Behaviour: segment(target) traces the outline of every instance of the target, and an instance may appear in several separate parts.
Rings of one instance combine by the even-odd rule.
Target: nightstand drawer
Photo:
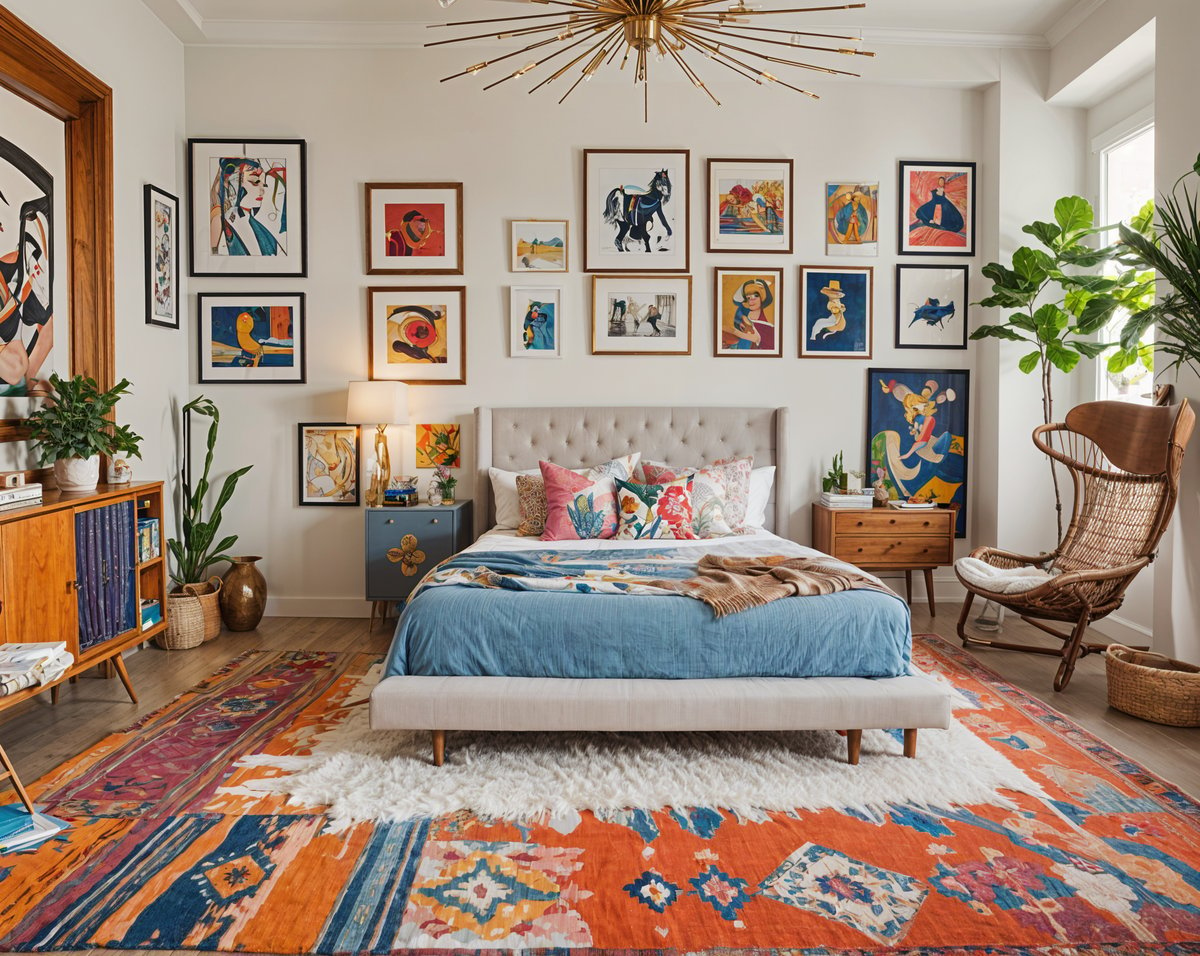
[[[881,567],[890,565],[900,567],[938,566],[950,563],[952,545],[946,538],[941,537],[886,533],[882,534],[858,535],[839,534],[834,544],[833,556],[862,567]]]
[[[449,507],[439,508],[407,508],[372,509],[366,512],[366,598],[373,601],[404,600],[422,577],[438,563],[465,547],[470,540],[465,536],[470,517],[469,509]]]
[[[898,534],[904,536],[922,534],[946,535],[954,519],[956,512],[945,510],[905,513],[889,509],[887,511],[873,510],[860,514],[841,512],[834,515],[834,531],[839,537],[849,534]]]

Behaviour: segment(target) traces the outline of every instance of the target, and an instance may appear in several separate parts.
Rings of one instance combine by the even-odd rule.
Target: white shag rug
[[[1044,796],[1043,791],[1001,753],[954,720],[948,730],[920,730],[917,759],[903,758],[901,741],[885,731],[864,731],[860,765],[846,764],[846,740],[832,731],[708,733],[536,733],[448,732],[445,766],[432,767],[430,733],[369,730],[365,705],[353,708],[345,722],[311,740],[312,756],[249,755],[238,762],[240,767],[261,768],[264,773],[221,792],[251,796],[285,792],[291,802],[311,809],[324,808],[336,830],[358,822],[434,817],[466,810],[482,816],[524,822],[570,820],[586,809],[602,817],[632,808],[722,807],[748,819],[761,819],[767,811],[846,809],[877,816],[891,805],[939,806],[988,804],[1013,805],[1002,790]]]

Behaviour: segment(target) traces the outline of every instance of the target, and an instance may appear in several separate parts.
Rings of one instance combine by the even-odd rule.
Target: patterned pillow
[[[638,467],[637,480],[652,483],[657,483],[673,481],[690,474],[694,474],[694,486],[692,496],[693,512],[692,529],[699,538],[723,537],[734,534],[725,516],[725,501],[727,494],[727,476],[729,469],[724,466],[699,468],[679,468],[653,461],[642,461]]]
[[[542,460],[539,464],[544,482],[547,504],[542,540],[566,540],[614,538],[617,528],[615,479],[611,477],[591,478]]]
[[[516,496],[520,518],[516,528],[520,536],[541,536],[544,532],[547,508],[545,484],[540,475],[521,476],[526,480],[516,482]],[[605,477],[630,478],[640,458],[640,453],[633,453],[584,469],[572,469],[575,474],[595,480]]]
[[[748,508],[753,460],[752,456],[743,458],[720,460],[708,467],[713,470],[719,470],[726,483],[726,490],[724,512],[725,520],[735,534],[746,533],[745,522]]]
[[[623,539],[694,539],[696,536],[692,529],[693,509],[692,499],[693,477],[688,475],[682,478],[663,483],[645,484],[616,479],[619,524],[616,537]]]

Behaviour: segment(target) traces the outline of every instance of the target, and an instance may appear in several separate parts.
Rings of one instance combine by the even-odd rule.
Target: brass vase
[[[220,605],[221,615],[227,629],[231,631],[249,631],[255,629],[264,615],[267,594],[266,580],[256,566],[262,556],[233,556],[232,565],[223,578],[223,586],[220,593]]]

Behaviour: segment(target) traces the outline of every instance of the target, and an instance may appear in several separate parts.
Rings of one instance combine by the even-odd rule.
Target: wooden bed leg
[[[846,735],[848,752],[848,763],[851,765],[858,765],[860,757],[862,729],[851,729],[846,731]]]
[[[910,758],[915,758],[917,749],[917,729],[913,728],[904,729],[904,737],[903,752],[905,757]]]
[[[434,730],[432,733],[433,761],[434,765],[439,767],[443,765],[445,752],[445,730]]]

